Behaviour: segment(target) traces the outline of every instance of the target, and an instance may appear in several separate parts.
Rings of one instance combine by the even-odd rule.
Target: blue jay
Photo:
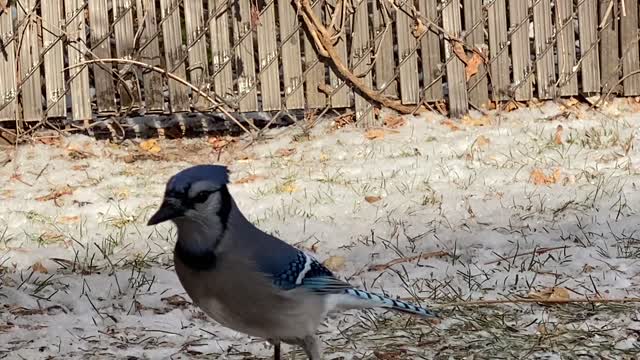
[[[186,169],[169,178],[161,206],[148,221],[148,225],[155,225],[170,220],[177,226],[177,240],[174,250],[175,271],[182,285],[197,306],[223,326],[248,335],[265,339],[274,346],[274,359],[280,359],[280,343],[300,345],[310,360],[321,360],[321,349],[316,333],[327,313],[352,309],[375,308],[387,308],[424,317],[436,316],[430,310],[398,300],[360,290],[337,278],[324,266],[310,255],[255,227],[241,212],[228,190],[229,174],[226,167],[217,165],[198,165]]]

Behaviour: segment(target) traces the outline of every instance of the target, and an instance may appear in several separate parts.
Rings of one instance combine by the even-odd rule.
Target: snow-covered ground
[[[640,133],[640,105],[623,99],[599,113],[578,105],[566,108],[552,104],[482,117],[478,114],[457,124],[435,114],[404,118],[406,123],[382,130],[363,130],[348,126],[337,129],[329,118],[306,132],[299,126],[269,131],[270,139],[256,143],[234,142],[219,153],[208,139],[163,140],[140,147],[137,140],[114,144],[78,135],[59,140],[47,139],[9,151],[12,160],[0,169],[0,358],[17,359],[73,358],[78,359],[267,359],[273,350],[260,339],[252,339],[218,326],[192,305],[173,272],[170,255],[176,234],[171,225],[145,226],[148,217],[158,206],[168,177],[192,163],[226,163],[233,173],[230,190],[244,212],[263,229],[308,250],[354,285],[433,306],[443,315],[440,321],[428,322],[381,311],[350,312],[329,319],[321,332],[327,359],[400,359],[581,358],[632,359],[640,352],[640,306],[636,303],[542,305],[535,303],[453,305],[471,300],[571,299],[611,299],[640,298]],[[285,347],[287,358],[304,359],[299,349]]]

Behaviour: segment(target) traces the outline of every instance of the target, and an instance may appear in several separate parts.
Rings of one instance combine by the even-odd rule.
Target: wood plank
[[[238,89],[239,107],[240,111],[257,111],[258,109],[256,82],[253,33],[251,25],[251,17],[250,0],[238,0],[237,6],[233,6],[233,13],[234,43],[239,45],[236,49],[235,53],[236,59],[236,73],[238,84]]]
[[[447,79],[449,94],[449,100],[450,116],[456,118],[460,117],[468,112],[468,101],[465,70],[465,64],[453,53],[452,44],[448,42],[445,48],[445,52],[447,64]],[[462,30],[462,26],[460,12],[460,0],[451,0],[443,9],[443,28],[454,37],[458,38]]]
[[[417,45],[416,38],[413,36],[412,31],[414,21],[411,16],[404,11],[396,11],[396,30],[399,65],[400,90],[401,100],[403,104],[416,104],[419,100],[419,78],[415,75],[418,73],[417,60],[417,52],[411,52]]]
[[[43,113],[40,72],[39,67],[39,61],[40,51],[38,37],[38,25],[36,21],[36,14],[35,9],[37,2],[36,0],[21,0],[21,6],[17,6],[17,22],[25,21],[22,26],[17,30],[21,33],[18,52],[19,71],[18,74],[21,84],[21,91],[22,119],[26,121],[38,121],[42,119]],[[29,15],[31,19],[24,19]]]
[[[160,0],[161,6],[161,17],[163,38],[165,57],[165,65],[170,72],[183,79],[186,79],[186,72],[184,62],[181,61],[184,56],[180,18],[180,13],[178,8],[179,0]],[[174,80],[169,79],[168,82],[171,112],[183,112],[190,111],[190,105],[187,87]]]
[[[531,55],[529,43],[529,28],[530,22],[528,13],[529,7],[528,1],[516,0],[509,0],[509,13],[511,37],[512,64],[513,82],[516,88],[514,94],[515,100],[522,101],[530,100],[533,96],[532,82],[533,76],[528,73],[532,72]]]
[[[200,1],[184,1],[185,22],[188,54],[188,78],[190,82],[203,92],[208,93],[208,80],[209,76],[207,48],[207,40],[203,33],[206,31],[204,27],[203,8],[203,3]],[[214,106],[203,97],[191,90],[193,108],[203,111]]]
[[[386,87],[383,93],[388,96],[397,97],[398,92],[397,87],[397,79],[394,79],[395,73],[394,48],[393,39],[393,21],[388,11],[388,3],[383,0],[373,0],[374,9],[373,18],[373,22],[375,41],[375,45],[378,52],[375,61],[375,88],[379,91]]]
[[[67,25],[66,31],[67,35],[67,50],[69,66],[75,65],[85,61],[84,53],[87,52],[86,43],[86,30],[84,4],[84,0],[65,0],[65,13]],[[86,126],[92,117],[89,77],[88,65],[74,67],[69,70],[71,94],[72,119],[76,121],[84,121]]]
[[[143,27],[138,43],[140,48],[140,61],[144,62],[150,65],[158,67],[161,65],[159,42],[158,36],[156,34],[158,30],[155,4],[155,0],[136,0],[137,21],[139,26]],[[164,85],[162,75],[153,71],[143,71],[144,93],[143,91],[145,110],[148,112],[160,112],[164,111],[164,98],[163,89]]]
[[[369,67],[371,55],[369,46],[370,42],[369,35],[369,28],[367,0],[360,0],[353,3],[354,7],[353,24],[352,23],[353,34],[351,50],[350,67],[355,74],[365,74],[360,78],[366,86],[372,86],[372,77],[370,71],[366,72]],[[374,114],[368,101],[355,92],[355,113],[356,121],[359,126],[368,127],[374,125]]]
[[[550,0],[537,0],[533,5],[534,31],[534,39],[536,66],[537,97],[540,99],[550,99],[555,97],[555,70],[553,44],[554,45],[552,23],[551,25],[552,18]]]
[[[133,10],[131,0],[113,0],[113,16],[116,50],[116,55],[120,58],[132,58],[134,51],[134,39],[135,33],[133,23]],[[120,75],[125,81],[116,81],[117,86],[120,99],[120,106],[122,110],[131,108],[140,108],[139,90],[137,87],[135,68],[130,66],[120,64],[118,68]]]
[[[638,31],[639,27],[638,18],[638,1],[625,1],[626,9],[626,16],[621,16],[621,28],[622,60],[623,76],[625,77],[623,81],[624,96],[633,96],[640,95],[640,73],[636,73],[640,68],[640,49],[638,39]]]
[[[305,87],[307,106],[310,108],[321,108],[327,105],[327,101],[325,93],[319,90],[319,86],[325,84],[325,67],[324,63],[318,61],[318,57],[313,40],[307,32],[305,27],[304,38],[304,55]],[[322,18],[322,0],[311,0],[316,16],[320,19]]]
[[[211,51],[214,79],[214,88],[217,95],[225,100],[229,100],[234,96],[233,83],[233,75],[231,57],[232,55],[231,50],[229,28],[229,17],[231,12],[227,5],[227,0],[209,0],[209,24],[211,47]]]
[[[340,88],[336,92],[330,99],[331,106],[335,108],[342,108],[352,106],[352,91],[348,85],[329,67],[330,73],[330,84],[332,89]],[[327,23],[329,24],[334,20],[332,16],[335,16],[334,27],[334,31],[339,31],[340,25],[347,22],[349,17],[347,14],[346,16],[342,13],[346,10],[344,6],[340,6],[336,12],[332,11],[336,7],[336,3],[341,5],[345,2],[336,2],[336,0],[326,0],[326,3],[331,6],[327,6],[326,15]],[[342,31],[337,36],[334,46],[341,59],[346,63],[347,55],[347,40],[346,31]],[[391,57],[393,58],[393,53],[391,53]]]
[[[42,37],[43,35],[43,46],[45,49],[49,48],[44,55],[44,63],[45,77],[47,117],[66,117],[67,113],[64,72],[63,44],[62,37],[63,32],[60,27],[62,18],[64,20],[62,3],[58,0],[42,0],[41,7],[43,22]]]
[[[17,84],[15,51],[16,41],[13,40],[9,41],[5,40],[10,38],[14,35],[13,26],[13,21],[11,13],[3,12],[0,16],[0,35],[4,38],[0,45],[4,47],[4,52],[0,52],[0,76],[3,80],[0,83],[0,121],[13,121],[17,120],[17,98]]]
[[[510,91],[510,65],[509,56],[507,48],[508,42],[507,17],[506,6],[505,0],[496,0],[487,8],[488,14],[489,37],[490,51],[490,62],[492,89],[492,98],[497,101],[504,100],[509,100],[511,96]]]
[[[420,53],[421,53],[423,82],[423,96],[426,101],[434,101],[443,99],[443,86],[442,75],[441,44],[438,30],[429,27],[428,33],[422,37]],[[419,11],[426,18],[439,25],[438,0],[419,0]]]
[[[89,14],[89,21],[91,25],[90,39],[93,53],[97,58],[111,58],[111,51],[110,46],[108,9],[107,0],[88,0]],[[111,63],[106,63],[92,65],[96,94],[96,99],[97,109],[99,114],[114,114],[117,110],[116,106],[115,89],[113,81],[112,68]]]
[[[580,48],[581,52],[581,69],[582,91],[589,93],[600,92],[600,73],[598,43],[598,4],[597,0],[584,0],[579,6],[578,11]]]
[[[465,42],[468,46],[475,49],[480,52],[486,52],[486,46],[484,37],[485,25],[483,10],[481,1],[473,0],[464,0],[463,5],[466,35]],[[469,101],[476,106],[482,107],[486,107],[489,101],[488,92],[488,79],[486,75],[486,68],[484,64],[479,65],[478,72],[467,81],[467,85],[469,90]]]
[[[558,0],[556,6],[556,31],[558,34],[557,48],[558,54],[558,83],[559,87],[558,91],[560,95],[565,96],[577,95],[578,91],[577,70],[575,70],[576,64],[575,38],[573,20],[573,0]]]
[[[263,3],[267,8],[258,7],[255,11],[259,11],[262,13],[257,29],[258,49],[260,76],[260,89],[263,111],[280,110],[281,106],[280,97],[280,83],[279,74],[278,47],[276,37],[277,30],[275,19],[275,3],[272,1],[267,1]]]
[[[614,8],[612,8],[600,33],[600,44],[599,48],[600,54],[601,81],[602,87],[602,93],[606,94],[618,82],[621,70],[618,66],[619,43],[618,30],[620,26],[619,22],[616,18]],[[604,20],[609,4],[617,6],[616,2],[612,3],[604,1],[600,3],[600,21]],[[612,93],[620,93],[622,89],[620,85]]]
[[[300,38],[298,29],[299,23],[293,3],[294,2],[278,1],[279,22],[282,60],[285,103],[286,109],[300,109],[304,108],[304,96],[302,76],[302,70]]]

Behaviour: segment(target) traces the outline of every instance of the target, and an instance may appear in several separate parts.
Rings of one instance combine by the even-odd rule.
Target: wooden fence
[[[578,95],[611,94],[626,96],[640,96],[639,5],[635,0],[314,0],[223,0],[17,0],[0,14],[0,126],[21,130],[39,123],[88,123],[118,116],[219,111],[237,114],[260,111],[276,116],[295,109],[354,109],[356,120],[366,125],[376,122],[374,108],[383,104],[407,112],[435,103],[455,116],[466,113],[470,107],[482,108],[490,101],[521,101]]]

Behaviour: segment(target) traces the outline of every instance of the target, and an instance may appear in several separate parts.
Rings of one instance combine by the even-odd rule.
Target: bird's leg
[[[321,360],[321,356],[320,347],[318,341],[315,336],[306,336],[302,342],[302,346],[309,360]]]
[[[280,341],[276,340],[271,340],[273,341],[269,341],[273,344],[274,348],[274,360],[281,360],[281,345]]]

